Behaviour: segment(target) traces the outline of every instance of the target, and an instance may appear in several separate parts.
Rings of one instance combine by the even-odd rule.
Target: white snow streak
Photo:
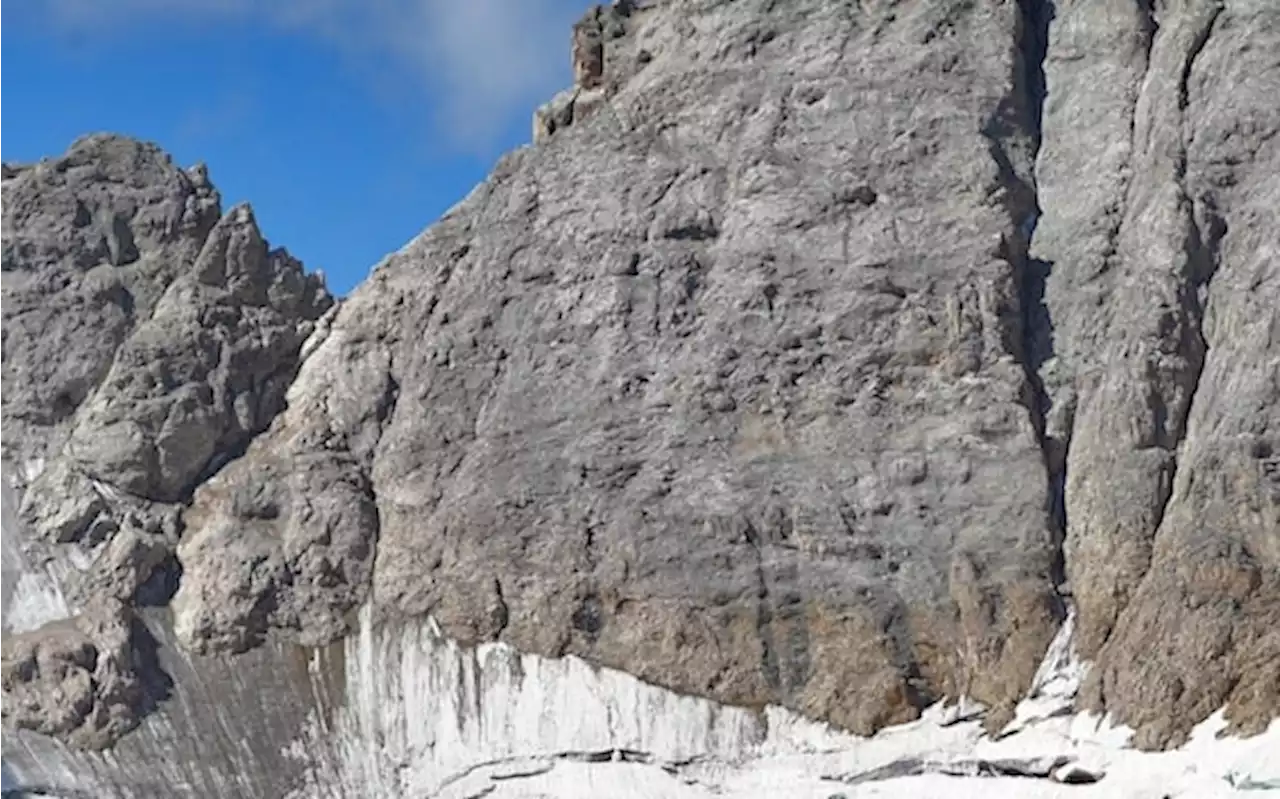
[[[312,788],[299,790],[295,797],[336,795],[378,797],[530,797],[776,797],[897,797],[946,796],[950,799],[1014,797],[1222,797],[1240,795],[1233,783],[1275,781],[1280,796],[1280,724],[1252,740],[1218,740],[1214,734],[1225,726],[1220,713],[1202,724],[1186,748],[1156,755],[1127,749],[1129,731],[1069,710],[1085,668],[1070,653],[1073,615],[1050,649],[1033,691],[1006,734],[995,741],[981,730],[980,720],[938,705],[919,721],[861,739],[806,720],[778,707],[759,714],[669,692],[613,670],[593,668],[577,658],[549,659],[519,654],[505,645],[486,645],[470,652],[443,638],[431,621],[375,631],[365,612],[360,633],[346,645],[348,706],[332,732],[314,726],[294,750],[313,751],[335,742],[340,755],[315,773]],[[943,764],[961,761],[1017,759],[1032,762],[1065,758],[1102,779],[1091,785],[1065,785],[1048,778],[917,775],[847,786],[839,780],[910,758]],[[1254,789],[1247,795],[1260,797],[1274,792]]]

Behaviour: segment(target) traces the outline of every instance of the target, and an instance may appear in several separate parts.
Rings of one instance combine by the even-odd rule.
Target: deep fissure
[[[1163,402],[1158,406],[1157,433],[1161,438],[1160,444],[1170,453],[1170,459],[1152,525],[1153,540],[1160,530],[1172,499],[1179,466],[1179,450],[1186,436],[1191,413],[1209,352],[1209,346],[1203,332],[1203,323],[1208,301],[1209,285],[1217,268],[1219,243],[1226,232],[1226,223],[1218,214],[1211,197],[1193,198],[1187,188],[1187,129],[1188,85],[1195,62],[1207,43],[1222,10],[1221,4],[1210,7],[1208,18],[1195,33],[1181,66],[1176,98],[1181,116],[1182,139],[1179,148],[1175,177],[1184,204],[1182,210],[1187,222],[1187,235],[1182,244],[1186,260],[1186,272],[1180,275],[1178,300],[1188,328],[1184,333],[1180,348],[1188,359],[1187,397],[1182,406],[1174,409],[1177,415],[1170,426],[1167,416],[1169,409]],[[1153,13],[1148,9],[1153,38],[1158,25]],[[1203,223],[1196,211],[1204,211]]]
[[[1031,248],[1041,211],[1035,165],[1042,145],[1044,107],[1048,92],[1045,64],[1048,55],[1050,26],[1057,10],[1052,0],[1019,0],[1021,27],[1019,34],[1021,104],[1026,130],[1032,137],[1028,180],[1033,206],[1028,216],[1020,222],[1019,233],[1022,237],[1016,256],[1020,311],[1020,334],[1021,360],[1031,394],[1028,404],[1042,454],[1048,487],[1047,508],[1054,555],[1050,566],[1051,579],[1060,599],[1059,614],[1064,617],[1066,576],[1064,546],[1067,527],[1065,497],[1067,441],[1055,439],[1048,429],[1047,419],[1052,403],[1040,374],[1040,368],[1050,356],[1052,323],[1044,299],[1046,284],[1053,265],[1032,255]]]

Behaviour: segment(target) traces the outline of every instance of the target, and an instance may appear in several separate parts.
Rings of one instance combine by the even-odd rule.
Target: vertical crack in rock
[[[1032,137],[1029,181],[1034,200],[1029,216],[1020,221],[1018,263],[1021,336],[1021,359],[1031,393],[1027,403],[1043,454],[1048,486],[1048,511],[1055,552],[1052,573],[1055,589],[1062,591],[1066,582],[1063,546],[1066,531],[1065,478],[1067,441],[1053,437],[1047,421],[1051,400],[1039,371],[1051,353],[1052,321],[1044,299],[1049,264],[1031,255],[1031,245],[1041,212],[1035,169],[1043,135],[1044,111],[1047,89],[1044,63],[1048,55],[1049,33],[1055,10],[1053,0],[1019,0],[1021,19],[1019,46],[1021,58],[1021,93],[1025,123]],[[1058,610],[1065,618],[1065,609]]]
[[[1184,329],[1180,349],[1189,361],[1187,367],[1189,388],[1181,407],[1170,409],[1157,405],[1157,428],[1164,436],[1160,444],[1172,454],[1162,497],[1158,504],[1153,530],[1158,535],[1171,499],[1178,468],[1179,448],[1186,435],[1188,421],[1208,355],[1208,344],[1202,330],[1209,293],[1209,284],[1217,267],[1219,242],[1225,233],[1225,223],[1217,214],[1210,197],[1198,201],[1189,194],[1186,183],[1188,127],[1188,83],[1195,61],[1207,43],[1222,9],[1216,1],[1211,7],[1206,19],[1196,31],[1180,71],[1177,93],[1178,108],[1182,116],[1182,135],[1177,156],[1175,176],[1182,203],[1181,212],[1186,216],[1188,233],[1183,245],[1186,256],[1186,267],[1179,290],[1180,309],[1188,323]],[[1175,418],[1167,419],[1171,409]]]
[[[1049,27],[1054,17],[1054,6],[1052,0],[1018,0],[1022,21],[1019,42],[1021,57],[1023,99],[1028,117],[1027,122],[1034,137],[1035,148],[1039,148],[1043,123],[1043,109],[1047,93],[1044,65],[1048,50]]]
[[[1054,40],[1050,69],[1058,87],[1049,167],[1052,227],[1038,251],[1051,261],[1032,259],[1032,272],[1044,272],[1054,313],[1059,317],[1059,353],[1046,341],[1035,357],[1047,389],[1047,451],[1056,486],[1057,518],[1067,533],[1064,551],[1071,564],[1071,590],[1082,602],[1080,649],[1089,658],[1097,652],[1149,566],[1152,543],[1171,490],[1174,462],[1186,411],[1184,387],[1202,360],[1187,328],[1198,326],[1201,313],[1186,297],[1188,276],[1170,272],[1178,262],[1203,260],[1194,242],[1168,239],[1169,249],[1158,246],[1163,231],[1178,237],[1188,203],[1182,184],[1184,142],[1160,141],[1180,117],[1186,89],[1175,82],[1189,66],[1176,58],[1188,52],[1186,15],[1180,11],[1159,11],[1148,1],[1109,9],[1115,24],[1093,19],[1082,6],[1070,7]],[[1125,79],[1115,86],[1093,90],[1088,82],[1105,66]],[[1082,163],[1098,167],[1098,178],[1065,174]],[[1080,58],[1096,47],[1101,64]],[[1065,269],[1061,275],[1047,276],[1054,260]],[[1080,397],[1080,418],[1076,414],[1076,391]]]
[[[498,577],[493,577],[493,605],[491,609],[491,624],[495,631],[492,636],[495,640],[499,639],[509,623],[510,614],[501,581]]]
[[[761,534],[750,519],[744,518],[743,536],[754,551],[757,583],[757,603],[756,626],[761,649],[761,669],[767,685],[773,690],[777,690],[782,686],[781,671],[777,649],[773,634],[773,604],[769,589]]]
[[[830,2],[668,5],[658,14],[596,9],[575,45],[577,84],[545,131],[582,119],[592,97],[631,120],[625,141],[594,122],[506,159],[471,198],[376,272],[335,314],[324,313],[287,363],[224,364],[252,376],[208,405],[255,422],[248,454],[225,446],[181,476],[199,483],[176,558],[149,537],[92,526],[112,497],[62,506],[64,526],[89,525],[131,567],[163,561],[152,582],[158,636],[179,700],[119,743],[120,763],[194,795],[214,795],[228,773],[244,795],[280,795],[298,762],[321,774],[326,740],[291,738],[312,709],[330,732],[348,709],[370,751],[364,794],[444,765],[442,730],[421,722],[455,710],[458,742],[484,731],[500,758],[521,747],[494,709],[519,706],[520,719],[599,718],[610,736],[636,711],[679,726],[679,734],[638,733],[645,763],[651,738],[701,740],[667,703],[631,697],[568,659],[565,681],[613,704],[526,706],[492,676],[528,682],[548,702],[545,662],[504,655],[441,669],[426,657],[440,629],[462,644],[498,637],[532,655],[571,654],[677,690],[754,708],[772,702],[864,734],[913,717],[938,694],[969,696],[992,708],[990,722],[1021,699],[1067,601],[1095,620],[1106,709],[1162,735],[1226,695],[1274,716],[1269,664],[1267,521],[1232,539],[1241,506],[1223,438],[1207,410],[1259,374],[1230,320],[1202,326],[1221,239],[1231,221],[1213,312],[1224,315],[1239,235],[1251,225],[1229,185],[1204,180],[1207,116],[1227,117],[1214,137],[1264,136],[1202,89],[1210,3],[1019,0],[1017,5],[901,3],[873,29],[855,14],[843,38],[832,32]],[[119,271],[148,261],[145,230],[111,226],[92,257]],[[107,285],[122,318],[164,322],[152,296]],[[606,742],[570,740],[553,749],[585,762],[633,757]],[[59,375],[39,375],[51,399],[88,402]],[[200,278],[223,280],[236,258],[201,258]],[[372,622],[431,612],[425,624],[374,630]],[[93,224],[91,210],[67,204],[67,231]],[[690,703],[707,725],[740,712]],[[227,718],[247,674],[250,712]],[[1275,457],[1272,443],[1256,439],[1247,466]],[[323,700],[306,668],[340,682]],[[193,650],[251,652],[203,659],[171,645],[175,637]],[[298,651],[348,634],[359,620],[359,634],[330,650]],[[754,510],[769,490],[788,497],[762,515]],[[1234,54],[1216,34],[1205,61]],[[292,384],[278,419],[271,403],[282,383]],[[1234,375],[1218,372],[1236,353],[1246,358]],[[292,741],[290,752],[242,742]],[[972,761],[962,769],[994,773],[1004,767]],[[86,634],[66,637],[75,662]]]
[[[1076,644],[1083,656],[1093,657],[1128,597],[1152,530],[1141,508],[1155,499],[1145,496],[1142,479],[1153,469],[1141,442],[1130,442],[1120,418],[1128,409],[1126,379],[1110,373],[1134,357],[1129,343],[1144,335],[1141,315],[1125,309],[1121,288],[1133,261],[1125,246],[1133,228],[1135,208],[1146,187],[1141,159],[1147,148],[1151,60],[1158,25],[1150,1],[1114,8],[1115,23],[1092,22],[1082,6],[1063,9],[1062,29],[1052,46],[1052,69],[1061,84],[1051,164],[1055,180],[1049,192],[1063,207],[1051,209],[1052,227],[1044,247],[1048,306],[1061,316],[1061,326],[1049,325],[1063,340],[1045,342],[1041,377],[1049,382],[1047,423],[1063,529],[1064,577],[1069,578],[1069,592],[1082,607]],[[1084,81],[1092,74],[1088,63],[1075,64],[1084,47],[1126,79],[1095,94]],[[1077,176],[1060,175],[1057,170],[1076,168],[1081,161],[1098,167],[1103,180],[1095,183]],[[1108,148],[1095,156],[1069,140],[1078,136],[1093,145]],[[1113,507],[1122,491],[1130,494],[1126,511]],[[1100,362],[1115,362],[1113,369],[1100,369]],[[1066,271],[1048,275],[1055,263]],[[1120,488],[1121,477],[1133,482]]]
[[[1049,28],[1054,17],[1055,5],[1047,0],[1019,0],[1013,91],[983,130],[990,143],[991,155],[1001,172],[1007,193],[1003,201],[1015,231],[1003,240],[998,255],[1011,267],[1014,295],[1011,311],[1004,320],[1006,347],[1014,356],[1023,374],[1022,404],[1028,414],[1039,446],[1046,490],[1043,510],[1050,558],[1047,566],[1052,616],[1061,624],[1067,616],[1064,545],[1066,528],[1064,499],[1066,443],[1053,435],[1048,418],[1052,402],[1041,376],[1041,368],[1052,354],[1052,320],[1044,298],[1050,264],[1032,256],[1031,244],[1042,210],[1037,186],[1036,165],[1042,139],[1046,93],[1045,61],[1047,57]],[[989,730],[999,729],[1011,719],[1012,706],[993,707],[985,720]]]
[[[1186,434],[1186,427],[1207,356],[1207,341],[1201,333],[1209,282],[1216,267],[1218,242],[1225,231],[1211,204],[1198,203],[1189,195],[1186,184],[1188,131],[1187,112],[1188,99],[1187,84],[1194,62],[1205,46],[1223,6],[1212,1],[1196,29],[1180,63],[1175,98],[1163,98],[1177,103],[1178,135],[1172,175],[1178,197],[1178,213],[1184,218],[1185,238],[1179,243],[1184,257],[1182,272],[1176,275],[1179,318],[1173,321],[1179,328],[1173,356],[1184,358],[1186,362],[1168,367],[1149,358],[1144,365],[1147,399],[1155,433],[1153,445],[1169,454],[1160,474],[1160,482],[1154,502],[1144,560],[1125,594],[1130,602],[1151,566],[1155,540],[1163,524],[1173,494],[1179,459],[1179,451]],[[1161,26],[1150,1],[1138,4],[1145,16],[1147,61],[1141,84],[1143,95],[1148,95],[1151,60]],[[1135,106],[1131,152],[1150,149],[1153,143],[1137,141],[1138,117],[1142,103],[1141,98]],[[1114,631],[1115,622],[1128,606],[1126,602],[1115,607],[1115,616],[1106,630],[1108,639]],[[1127,204],[1135,203],[1135,184],[1130,182]],[[1179,394],[1176,383],[1185,383],[1185,391]],[[1203,220],[1197,218],[1197,209],[1207,213]],[[1162,322],[1161,337],[1170,337]],[[1174,374],[1163,374],[1169,368]]]

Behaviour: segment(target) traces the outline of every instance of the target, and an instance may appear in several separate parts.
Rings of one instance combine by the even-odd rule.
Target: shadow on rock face
[[[166,607],[176,592],[180,583],[183,571],[182,564],[174,554],[170,553],[155,569],[142,585],[138,587],[134,597],[135,603],[141,607]]]
[[[152,712],[171,697],[174,686],[173,681],[161,666],[159,656],[159,644],[143,620],[135,616],[131,624],[131,637],[133,644],[133,667],[140,682],[141,691],[140,700],[137,707],[139,717]]]

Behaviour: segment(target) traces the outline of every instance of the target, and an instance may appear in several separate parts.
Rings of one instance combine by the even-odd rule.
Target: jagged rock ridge
[[[1280,279],[1275,246],[1280,70],[1267,60],[1280,14],[1269,2],[883,3],[667,2],[592,11],[574,32],[575,86],[535,118],[536,146],[510,154],[464,203],[387,262],[327,318],[328,297],[283,255],[269,253],[242,211],[218,220],[212,188],[123,140],[93,139],[38,175],[22,170],[5,182],[5,463],[27,466],[23,515],[42,537],[98,555],[77,592],[131,599],[175,549],[182,581],[170,604],[178,639],[193,652],[243,652],[277,637],[315,647],[344,634],[366,601],[384,621],[430,613],[456,641],[502,640],[539,655],[574,654],[686,692],[753,707],[774,703],[863,732],[912,718],[936,697],[967,695],[990,705],[997,726],[1027,689],[1069,596],[1079,607],[1081,653],[1095,661],[1084,701],[1135,725],[1144,746],[1168,746],[1223,703],[1238,730],[1259,731],[1280,707],[1280,489],[1276,488],[1280,385]],[[116,179],[108,213],[70,203],[55,181],[87,165],[86,184],[142,163],[141,178]],[[74,359],[53,364],[37,336],[57,320],[72,326]],[[141,288],[89,281],[135,265]],[[11,322],[11,285],[33,298]]]
[[[132,672],[151,665],[132,662],[155,644],[127,606],[167,603],[181,571],[174,552],[183,528],[180,514],[194,487],[236,455],[281,407],[305,338],[333,302],[321,283],[283,250],[267,248],[247,205],[224,214],[203,166],[183,171],[155,146],[107,134],[77,140],[65,156],[30,166],[7,167],[4,188],[4,458],[6,475],[23,492],[19,515],[35,535],[22,556],[36,565],[72,557],[82,562],[62,588],[86,615],[4,646],[6,688],[5,720],[101,747],[136,724],[135,714],[155,705],[157,693]]]

